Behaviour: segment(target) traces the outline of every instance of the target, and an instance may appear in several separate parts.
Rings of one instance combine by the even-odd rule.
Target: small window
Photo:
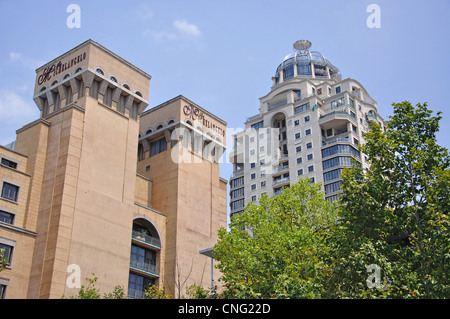
[[[297,172],[299,177],[300,176],[303,175],[303,169],[299,169]]]
[[[136,91],[135,94],[140,97],[143,97],[142,93],[140,91]]]
[[[156,127],[156,130],[159,130],[163,128],[163,126],[164,125],[160,124]]]
[[[117,83],[118,82],[116,78],[113,76],[111,76],[110,79],[111,81]]]
[[[251,186],[251,190],[256,190],[256,184],[252,184]]]
[[[312,160],[313,158],[313,154],[308,154],[307,157],[308,160]]]
[[[146,135],[151,134],[153,131],[151,128],[147,130],[145,134]]]
[[[312,148],[312,142],[310,142],[306,144],[307,148],[308,149]]]
[[[12,256],[13,250],[14,247],[11,246],[6,244],[0,243],[0,251],[4,250],[3,251],[3,258],[7,265],[10,265],[11,263]]]
[[[3,211],[0,211],[0,222],[3,222],[9,224],[14,224],[14,219],[15,215],[12,213],[7,212]]]
[[[2,190],[1,195],[2,198],[7,199],[12,201],[17,202],[18,198],[19,187],[6,182],[3,182]]]
[[[305,132],[306,135],[310,135],[311,133],[311,129],[307,129]]]
[[[314,166],[312,165],[308,167],[308,172],[313,172],[314,170]]]
[[[305,117],[304,120],[305,122],[309,122],[310,120],[310,116],[309,115]]]
[[[301,152],[301,146],[297,146],[296,149],[297,154],[298,153]]]
[[[296,133],[295,135],[295,139],[299,139],[301,137],[300,134],[301,133]]]
[[[99,67],[97,70],[96,68],[96,73],[101,74],[99,75],[104,75],[104,73]]]
[[[299,120],[295,120],[294,123],[295,126],[298,126],[300,124]]]
[[[256,200],[256,195],[253,195],[251,199],[252,199],[252,202],[255,202]]]
[[[8,167],[15,169],[17,169],[17,163],[13,161],[9,160],[5,158],[2,158],[1,160],[1,164]]]
[[[265,187],[266,185],[266,181],[261,181],[261,187]]]
[[[124,83],[122,87],[128,90],[130,90],[131,89],[129,85],[125,84]]]
[[[339,93],[341,92],[341,88],[339,85],[338,88],[337,86],[335,90],[337,95]]]
[[[251,176],[251,178],[252,180],[256,178],[256,173],[252,173]]]
[[[333,131],[330,127],[330,129],[327,129],[326,133],[327,131],[327,137],[328,137],[333,135]]]
[[[256,164],[257,163],[251,163],[250,166],[250,168],[255,168]]]
[[[302,162],[302,157],[298,157],[300,158],[297,158],[297,164],[301,164]]]
[[[156,141],[150,143],[150,157],[151,157],[160,153],[167,150],[167,144],[165,138],[163,138]]]
[[[317,94],[320,95],[322,94],[322,88],[318,88],[317,90]]]

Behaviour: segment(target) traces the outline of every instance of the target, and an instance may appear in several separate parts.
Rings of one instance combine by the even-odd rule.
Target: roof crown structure
[[[286,56],[276,70],[276,73],[274,78],[275,84],[278,84],[295,77],[306,78],[319,78],[341,80],[341,75],[338,68],[336,67],[318,51],[311,51],[310,48],[312,45],[310,41],[306,40],[299,40],[294,43],[294,52]]]

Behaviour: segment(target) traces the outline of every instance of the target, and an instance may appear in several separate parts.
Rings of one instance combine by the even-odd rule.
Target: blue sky
[[[318,50],[340,69],[343,78],[351,77],[361,82],[378,104],[379,113],[386,119],[392,114],[392,103],[407,100],[413,103],[427,102],[431,109],[444,112],[438,143],[450,149],[450,107],[448,99],[448,75],[450,71],[450,0],[411,1],[389,0],[324,0],[320,1],[258,0],[216,0],[152,1],[134,0],[48,1],[0,0],[0,29],[2,33],[0,51],[0,145],[15,140],[15,130],[39,117],[39,112],[32,99],[36,68],[88,39],[93,39],[137,66],[152,76],[149,95],[150,108],[181,94],[185,96],[228,122],[228,128],[242,128],[245,118],[258,113],[259,98],[269,93],[276,67],[286,55],[293,52],[292,44],[300,38],[312,41],[312,50]],[[72,3],[79,5],[81,10],[81,29],[67,28],[67,6]],[[368,17],[367,6],[373,3],[379,6],[381,14],[381,28],[368,28],[366,22]],[[222,164],[221,175],[228,180],[231,173],[231,164]]]

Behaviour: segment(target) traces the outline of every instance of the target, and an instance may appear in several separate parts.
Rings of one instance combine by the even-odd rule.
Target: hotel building
[[[342,79],[339,69],[317,51],[310,51],[311,41],[301,40],[294,43],[294,52],[286,56],[276,70],[271,90],[267,95],[260,98],[260,108],[258,114],[247,119],[244,130],[234,135],[234,148],[229,160],[233,163],[233,175],[230,179],[230,215],[240,213],[249,202],[257,202],[263,193],[269,196],[277,195],[285,188],[296,182],[301,178],[308,178],[313,182],[323,183],[325,198],[330,201],[336,200],[340,192],[342,168],[352,166],[352,159],[358,161],[366,168],[367,162],[365,156],[358,151],[358,144],[364,143],[363,133],[369,131],[369,122],[374,121],[384,127],[384,122],[377,110],[377,104],[361,83],[351,78]]]
[[[217,239],[217,229],[226,226],[227,181],[220,177],[218,160],[225,148],[226,122],[181,95],[146,111],[151,76],[96,42],[88,40],[36,70],[34,100],[41,113],[40,118],[17,130],[17,140],[9,147],[0,147],[0,248],[8,264],[0,274],[0,298],[57,298],[78,294],[77,278],[83,285],[86,277],[98,276],[97,286],[102,294],[111,292],[115,286],[122,285],[130,298],[142,298],[144,289],[153,284],[176,296],[183,294],[188,286],[194,284],[209,286],[211,259],[199,252],[213,246]],[[214,270],[214,278],[220,275]]]

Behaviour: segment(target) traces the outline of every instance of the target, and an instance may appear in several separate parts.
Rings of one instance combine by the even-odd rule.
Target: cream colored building
[[[247,119],[245,123],[245,130],[234,135],[234,149],[229,158],[234,167],[233,175],[230,179],[230,200],[231,214],[240,213],[249,202],[257,202],[264,193],[270,196],[277,195],[285,188],[297,182],[299,178],[308,178],[313,182],[322,182],[325,198],[330,201],[336,200],[341,192],[341,175],[343,168],[352,165],[352,159],[358,161],[366,168],[367,162],[364,155],[358,151],[358,144],[364,143],[363,133],[369,131],[369,122],[374,121],[384,127],[384,121],[378,112],[376,102],[360,82],[351,78],[342,79],[339,69],[328,60],[319,52],[310,50],[311,44],[308,40],[299,40],[294,45],[294,52],[286,56],[276,70],[275,75],[272,79],[273,85],[269,93],[260,99],[259,113]]]
[[[226,180],[220,178],[217,159],[224,150],[226,123],[181,95],[146,112],[151,76],[94,41],[88,40],[36,70],[34,100],[41,113],[40,118],[18,130],[14,148],[0,147],[0,179],[1,183],[0,210],[0,246],[10,265],[0,273],[1,298],[60,298],[78,293],[77,274],[83,279],[94,274],[99,278],[96,285],[102,293],[110,293],[117,284],[123,286],[131,298],[140,298],[145,288],[152,284],[165,288],[173,295],[183,294],[187,286],[195,283],[209,287],[210,259],[198,252],[215,244],[219,227],[226,227]]]

